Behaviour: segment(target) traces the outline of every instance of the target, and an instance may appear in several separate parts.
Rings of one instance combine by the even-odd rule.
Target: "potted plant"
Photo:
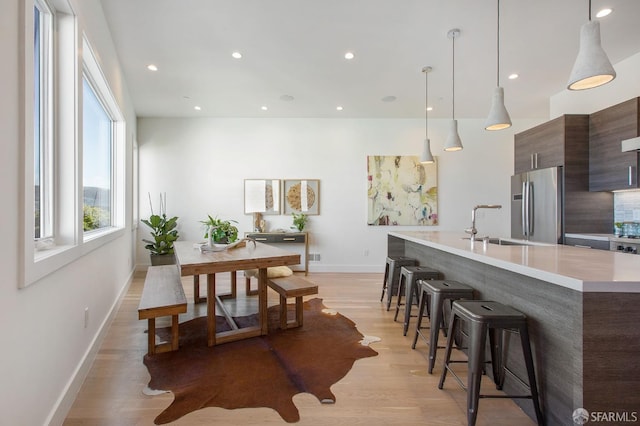
[[[300,232],[302,232],[303,231],[308,220],[308,216],[306,214],[302,213],[292,213],[294,227],[292,227],[292,229],[296,229]]]
[[[178,239],[177,221],[179,217],[174,217],[168,218],[166,214],[166,195],[160,197],[161,212],[158,215],[154,214],[153,207],[150,199],[151,214],[148,219],[142,219],[141,222],[151,228],[151,235],[152,239],[143,239],[142,241],[146,243],[145,248],[150,251],[151,265],[159,265],[174,264],[175,262],[173,243]]]
[[[200,222],[206,226],[206,230],[204,238],[218,244],[227,244],[235,242],[238,237],[238,228],[230,222],[237,223],[236,221],[223,220],[208,215],[208,219]],[[212,235],[209,235],[210,231]]]

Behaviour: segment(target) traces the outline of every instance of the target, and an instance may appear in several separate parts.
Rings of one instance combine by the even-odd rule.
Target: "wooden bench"
[[[284,329],[303,326],[303,296],[318,294],[318,286],[304,278],[293,275],[286,277],[268,279],[268,286],[280,294],[280,324],[282,329]],[[295,297],[295,319],[288,321],[287,308],[287,298]]]
[[[187,302],[177,265],[164,265],[162,266],[150,266],[147,271],[142,294],[138,309],[139,319],[148,319],[148,354],[177,350],[179,345],[178,319],[179,313],[187,313]],[[172,316],[171,335],[171,342],[155,345],[155,318],[164,316]]]

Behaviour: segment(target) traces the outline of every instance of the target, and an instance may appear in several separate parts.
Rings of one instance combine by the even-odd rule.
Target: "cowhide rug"
[[[304,327],[283,330],[279,329],[278,305],[269,308],[269,335],[208,347],[206,343],[206,317],[201,317],[180,324],[180,347],[178,351],[144,356],[144,363],[152,376],[148,388],[174,392],[175,400],[155,420],[156,424],[168,423],[196,410],[207,407],[218,407],[229,409],[259,407],[268,407],[276,410],[286,422],[295,422],[300,419],[299,412],[292,400],[294,395],[304,392],[312,394],[322,402],[335,402],[335,396],[330,390],[331,386],[347,374],[356,360],[377,355],[376,351],[361,343],[364,336],[358,332],[354,323],[338,313],[328,311],[319,297],[304,303]],[[239,325],[256,321],[255,316],[237,318]],[[165,329],[159,329],[157,334],[168,333]]]

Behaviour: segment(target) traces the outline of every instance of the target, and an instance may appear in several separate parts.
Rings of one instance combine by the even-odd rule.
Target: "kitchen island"
[[[445,277],[473,286],[475,299],[494,300],[511,306],[527,315],[541,399],[547,425],[572,425],[572,412],[579,407],[591,412],[615,412],[630,419],[640,416],[640,296],[640,256],[613,252],[558,245],[499,245],[465,239],[465,234],[449,232],[390,232],[388,238],[388,254],[409,256],[418,259],[421,265],[439,270]],[[508,365],[520,377],[525,377],[517,336],[509,346]],[[508,374],[504,389],[508,393],[521,393],[527,390]],[[527,400],[515,400],[529,415],[533,417],[532,403]],[[436,365],[438,375],[441,367],[440,359]]]

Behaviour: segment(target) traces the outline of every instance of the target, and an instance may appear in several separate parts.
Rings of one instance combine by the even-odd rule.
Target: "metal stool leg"
[[[397,295],[397,300],[395,313],[394,318],[394,322],[397,321],[398,313],[399,315],[400,306],[402,306],[402,292],[404,287],[407,286],[407,275],[402,272],[402,268],[401,271],[398,284]]]
[[[443,312],[442,305],[443,301],[441,295],[438,291],[430,295],[431,300],[430,325],[429,352],[429,358],[428,373],[431,374],[433,369],[436,357],[438,340],[441,322],[443,321]]]
[[[470,322],[470,338],[467,389],[467,408],[468,426],[474,426],[477,419],[481,380],[483,374],[484,356],[485,345],[486,341],[487,329],[486,323]]]
[[[427,292],[421,292],[419,300],[419,309],[417,321],[416,329],[412,345],[412,349],[416,349],[415,348],[420,331],[424,314],[425,308],[428,303],[428,296]]]
[[[405,292],[406,294],[406,298],[404,318],[403,329],[403,335],[406,337],[411,317],[411,311],[414,301],[419,301],[419,287],[418,282],[412,281],[408,283],[408,287]]]
[[[382,291],[380,299],[380,303],[381,302],[383,301],[386,289],[387,289],[389,276],[389,272],[390,266],[389,268],[389,264],[387,261],[385,268],[383,282],[382,287]]]
[[[539,426],[544,426],[544,421],[539,401],[537,385],[535,375],[532,355],[528,331],[526,325],[520,328],[520,337],[529,381],[529,385],[531,393],[532,402],[533,402],[537,420]]]
[[[459,323],[456,313],[452,313],[449,323],[449,333],[447,337],[447,342],[446,344],[442,371],[440,379],[438,386],[439,389],[442,389],[444,384],[449,366],[451,354],[453,347],[453,337],[455,334],[456,327]]]
[[[386,310],[389,311],[390,309],[392,298],[393,297],[394,283],[399,283],[401,266],[400,268],[399,266],[392,269],[394,270],[390,270],[389,276],[389,280],[387,286],[387,297]]]

